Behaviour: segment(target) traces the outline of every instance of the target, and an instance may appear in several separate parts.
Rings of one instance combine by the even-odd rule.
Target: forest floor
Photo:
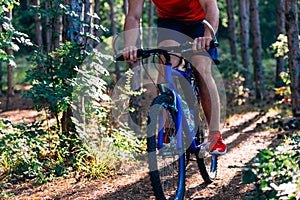
[[[262,126],[277,112],[268,112],[266,105],[258,112],[250,111],[232,115],[226,122],[226,126],[222,130],[224,139],[228,147],[228,151],[226,155],[219,157],[218,164],[218,173],[217,178],[212,184],[205,184],[198,170],[195,162],[191,162],[187,168],[186,189],[185,199],[192,199],[196,200],[207,199],[217,199],[235,200],[244,199],[246,195],[254,189],[254,185],[250,184],[246,185],[242,184],[242,171],[244,166],[250,163],[260,150],[277,146],[281,141],[279,135],[283,133]],[[11,199],[109,199],[113,200],[118,199],[133,199],[137,200],[154,199],[148,174],[146,168],[137,168],[137,171],[129,170],[132,172],[118,172],[111,177],[104,180],[94,180],[83,178],[79,179],[71,178],[60,178],[42,185],[37,186],[27,183],[16,185],[5,185],[4,193],[12,195]],[[18,95],[12,99],[15,103],[10,102],[13,107],[9,111],[0,113],[0,116],[11,120],[16,123],[23,122],[30,122],[38,119],[38,112],[28,109],[32,102],[22,102]],[[5,98],[0,100],[5,103]]]

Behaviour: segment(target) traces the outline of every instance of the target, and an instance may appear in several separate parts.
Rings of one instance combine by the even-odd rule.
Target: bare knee
[[[212,67],[212,61],[209,57],[205,56],[194,56],[192,59],[193,66],[194,66],[196,70],[200,77],[198,77],[204,79],[208,79],[212,78],[211,65]]]

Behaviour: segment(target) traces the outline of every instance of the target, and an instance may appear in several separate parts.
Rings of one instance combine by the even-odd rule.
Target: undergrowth
[[[299,199],[300,197],[300,132],[296,132],[291,136],[286,137],[284,141],[281,145],[276,148],[267,149],[260,151],[251,164],[244,169],[243,174],[243,183],[247,184],[254,183],[255,187],[254,191],[248,194],[247,198],[252,199]]]
[[[66,43],[54,52],[45,55],[41,52],[36,52],[31,59],[33,67],[27,74],[28,81],[32,82],[33,87],[27,94],[34,102],[38,110],[45,110],[48,117],[55,118],[54,122],[41,121],[30,124],[20,124],[16,125],[6,120],[0,120],[0,180],[3,184],[8,183],[14,184],[31,180],[36,184],[42,184],[56,177],[67,177],[71,176],[80,177],[102,178],[110,176],[121,167],[123,161],[134,161],[137,154],[145,151],[145,140],[135,137],[133,131],[125,124],[118,124],[114,122],[110,113],[113,106],[107,91],[107,84],[104,80],[104,76],[109,76],[105,67],[105,62],[111,62],[110,58],[97,51],[86,53],[88,57],[82,55],[82,48],[75,43]],[[75,126],[73,130],[67,133],[63,131],[64,125],[70,125],[62,120],[63,113],[70,107],[72,108],[72,118],[68,118]],[[60,62],[62,57],[65,62]]]

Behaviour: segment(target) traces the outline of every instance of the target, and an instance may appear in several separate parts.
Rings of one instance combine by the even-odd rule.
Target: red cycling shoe
[[[211,154],[218,155],[222,155],[226,154],[227,150],[227,146],[223,142],[222,136],[220,132],[216,132],[214,133],[210,133],[208,137],[208,142],[207,142],[209,145],[209,153]]]

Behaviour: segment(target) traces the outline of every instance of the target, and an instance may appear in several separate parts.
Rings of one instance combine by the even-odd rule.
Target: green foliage
[[[227,28],[228,26],[228,22],[227,11],[226,13],[227,9],[227,5],[225,0],[219,0],[217,1],[220,12],[220,28],[226,30],[223,28]]]
[[[15,56],[16,58],[19,56],[25,56],[29,55],[29,52],[32,52],[34,47],[32,47],[36,44],[35,39],[35,28],[34,19],[32,15],[31,14],[30,10],[23,8],[25,7],[21,5],[19,6],[14,7],[13,11],[12,22],[14,28],[15,26],[17,30],[23,33],[25,33],[30,40],[33,44],[33,46],[24,45],[22,44],[18,46],[20,46],[20,50],[17,52],[15,52]]]
[[[55,116],[57,124],[43,121],[30,124],[13,125],[8,121],[0,121],[0,168],[3,173],[0,177],[2,181],[9,181],[16,182],[34,179],[36,183],[43,183],[55,177],[73,174],[96,177],[102,176],[106,173],[112,173],[124,159],[129,160],[134,159],[136,154],[145,151],[145,140],[137,139],[128,126],[114,124],[110,113],[112,106],[108,93],[106,79],[110,76],[104,66],[112,62],[112,58],[104,55],[96,50],[87,52],[82,44],[66,42],[53,52],[46,53],[41,49],[36,50],[30,58],[31,68],[27,73],[25,82],[32,83],[32,89],[23,96],[33,99],[37,109],[45,111],[51,117]],[[30,44],[26,35],[16,31],[9,20],[4,15],[1,8],[12,9],[12,5],[8,3],[6,7],[1,7],[0,10],[2,26],[6,30],[1,32],[0,47],[19,49],[14,42],[16,41]],[[51,21],[58,15],[70,16],[75,13],[66,5],[60,4],[60,12],[52,8],[47,10],[43,9],[44,4],[41,4],[41,8],[33,8],[29,12],[25,11],[28,17],[40,14],[43,18],[50,15]],[[76,125],[76,133],[63,133],[62,128],[61,114],[71,106],[74,115],[72,120]],[[110,23],[107,10],[107,3],[103,2],[106,6],[101,8],[102,15],[101,20],[107,20],[107,27]],[[97,28],[101,30],[101,38],[110,35],[103,25],[92,24],[92,28]],[[0,61],[12,61],[13,57],[7,56],[6,52],[0,50]],[[98,38],[91,35],[80,35],[86,38],[91,38],[99,42]],[[121,20],[125,18],[120,11],[116,18]],[[15,25],[19,27],[21,18],[16,17]],[[22,27],[31,27],[27,20]],[[80,21],[80,25],[87,26],[86,22]],[[6,0],[0,4],[10,2],[17,2]],[[116,4],[119,10],[121,10],[120,4]],[[119,30],[122,24],[118,24]],[[60,0],[54,1],[59,4]],[[93,15],[92,18],[98,17]]]
[[[74,89],[73,98],[79,100],[85,95],[84,107],[86,112],[77,113],[80,119],[73,119],[76,123],[76,127],[79,134],[63,135],[57,126],[45,127],[43,121],[34,123],[30,125],[22,124],[18,125],[14,125],[7,121],[1,121],[0,126],[0,168],[3,173],[1,178],[7,181],[22,181],[30,179],[34,179],[37,184],[46,182],[54,177],[68,175],[75,171],[75,176],[90,176],[94,177],[105,176],[114,172],[120,166],[122,159],[130,160],[134,159],[135,155],[145,151],[145,140],[141,140],[135,137],[133,132],[126,126],[122,126],[118,127],[113,124],[109,115],[111,106],[110,99],[105,93],[106,83],[101,79],[107,72],[102,66],[105,61],[110,59],[96,51],[85,63],[80,69],[76,67],[77,76],[70,83]],[[74,109],[75,115],[78,110]],[[73,104],[75,109],[77,104]]]
[[[27,35],[16,30],[12,24],[10,19],[6,16],[6,13],[13,9],[14,5],[19,5],[18,1],[14,0],[6,0],[0,2],[0,19],[1,25],[0,29],[2,29],[0,33],[0,62],[4,62],[8,63],[13,66],[17,65],[14,63],[13,59],[14,59],[13,55],[8,55],[4,49],[10,49],[14,51],[18,51],[19,47],[16,43],[24,44],[27,45],[31,46],[32,44],[29,39]]]
[[[255,182],[257,186],[255,190],[255,193],[250,195],[255,199],[296,199],[300,197],[300,153],[300,137],[299,133],[285,139],[284,143],[275,149],[266,149],[261,151],[258,155],[253,161],[253,164],[244,169],[243,180],[244,184]]]
[[[277,41],[271,45],[271,47],[275,52],[275,57],[284,56],[286,58],[287,58],[288,48],[287,40],[287,36],[283,34],[281,34],[277,37]]]
[[[262,39],[261,37],[262,43],[262,48],[265,53],[266,51],[276,38],[276,6],[278,5],[273,2],[275,1],[267,0],[262,0],[264,1],[259,1],[259,16],[261,31]]]
[[[111,110],[115,109],[110,98],[107,94],[107,83],[103,80],[107,76],[109,76],[108,71],[102,66],[107,66],[112,61],[112,57],[104,55],[95,49],[92,54],[89,55],[82,66],[76,69],[78,73],[76,79],[71,83],[74,87],[73,101],[74,115],[73,120],[76,125],[76,130],[81,137],[89,151],[94,157],[93,163],[100,167],[100,168],[106,172],[111,171],[111,172],[125,160],[132,160],[137,153],[145,152],[145,140],[141,140],[135,137],[134,134],[127,125],[117,123],[111,116]],[[90,167],[85,166],[93,176],[99,174],[99,168],[98,169],[90,165]]]
[[[289,58],[287,56],[289,55],[287,55],[289,51],[288,48],[288,39],[286,35],[282,34],[280,34],[277,38],[276,42],[274,42],[271,46],[271,47],[275,53],[275,57],[284,56],[285,59]],[[300,42],[300,34],[298,37],[298,38]]]
[[[231,80],[228,80],[226,85],[227,97],[227,101],[231,103],[229,103],[229,107],[239,106],[245,104],[249,98],[250,94],[250,90],[248,88],[244,87],[244,83],[245,79],[237,72],[236,72]]]
[[[58,114],[63,111],[66,110],[67,106],[71,104],[72,89],[71,81],[76,75],[75,67],[80,65],[83,61],[85,57],[81,52],[82,48],[75,43],[67,42],[66,44],[62,44],[60,48],[53,52],[48,54],[44,54],[40,51],[36,51],[33,55],[30,60],[33,67],[28,73],[26,80],[32,83],[32,89],[24,96],[31,98],[34,102],[38,109],[44,108],[48,109],[52,113]]]
[[[74,137],[68,138],[60,133],[55,127],[51,127],[46,131],[41,122],[37,122],[30,125],[22,124],[18,125],[14,125],[7,121],[1,121],[0,126],[0,167],[2,172],[1,179],[18,182],[30,179],[35,179],[36,184],[44,183],[50,180],[54,177],[65,175],[68,175],[72,172],[78,170],[82,170],[82,166],[86,164],[83,159],[83,155],[89,155],[89,152],[81,144],[81,140],[78,138],[74,140]],[[73,143],[73,149],[68,148],[70,143]],[[78,154],[72,154],[75,150]],[[88,161],[93,159],[92,157]]]
[[[100,27],[101,33],[102,38],[112,36],[112,32],[111,29],[103,28],[106,27],[111,27],[110,8],[108,1],[100,1],[100,11],[99,16],[101,16],[101,24],[102,26]],[[123,27],[122,29],[125,19],[124,11],[123,9],[123,5],[124,1],[118,0],[116,0],[115,2],[114,0],[115,22],[117,32],[122,31]]]
[[[42,122],[38,122],[28,125],[24,124],[14,125],[7,121],[0,121],[0,131],[1,135],[0,140],[0,167],[3,172],[1,179],[5,178],[8,181],[13,180],[17,182],[35,178],[36,183],[43,183],[46,181],[51,180],[52,177],[67,174],[71,171],[71,169],[77,167],[76,159],[70,156],[70,153],[63,144],[68,139],[57,132],[55,135],[55,127],[51,127],[47,132],[42,126]],[[76,143],[78,147],[78,141],[72,141]]]
[[[132,78],[134,74],[135,73],[131,70],[133,69],[129,69],[125,72],[126,78],[126,82],[124,86],[124,88],[119,86],[116,87],[125,95],[128,96],[136,96],[141,95],[146,92],[146,89],[145,88],[141,88],[141,89],[137,91],[133,91],[131,88],[131,84]]]
[[[0,2],[0,15],[1,17],[5,16],[7,12],[11,9],[13,9],[15,5],[19,6],[20,5],[18,0],[4,0]]]
[[[122,149],[124,152],[128,152],[128,155],[134,155],[138,153],[144,153],[146,149],[145,150],[146,144],[146,140],[137,138],[134,136],[134,132],[130,131],[130,128],[126,126],[123,125],[117,129],[113,130],[112,137],[114,146],[115,146]]]
[[[283,97],[282,100],[281,100],[276,103],[280,104],[284,103],[287,104],[291,104],[291,91],[290,84],[291,82],[289,73],[285,72],[281,72],[280,75],[281,78],[285,86],[283,86],[279,88],[275,88],[275,94]]]

